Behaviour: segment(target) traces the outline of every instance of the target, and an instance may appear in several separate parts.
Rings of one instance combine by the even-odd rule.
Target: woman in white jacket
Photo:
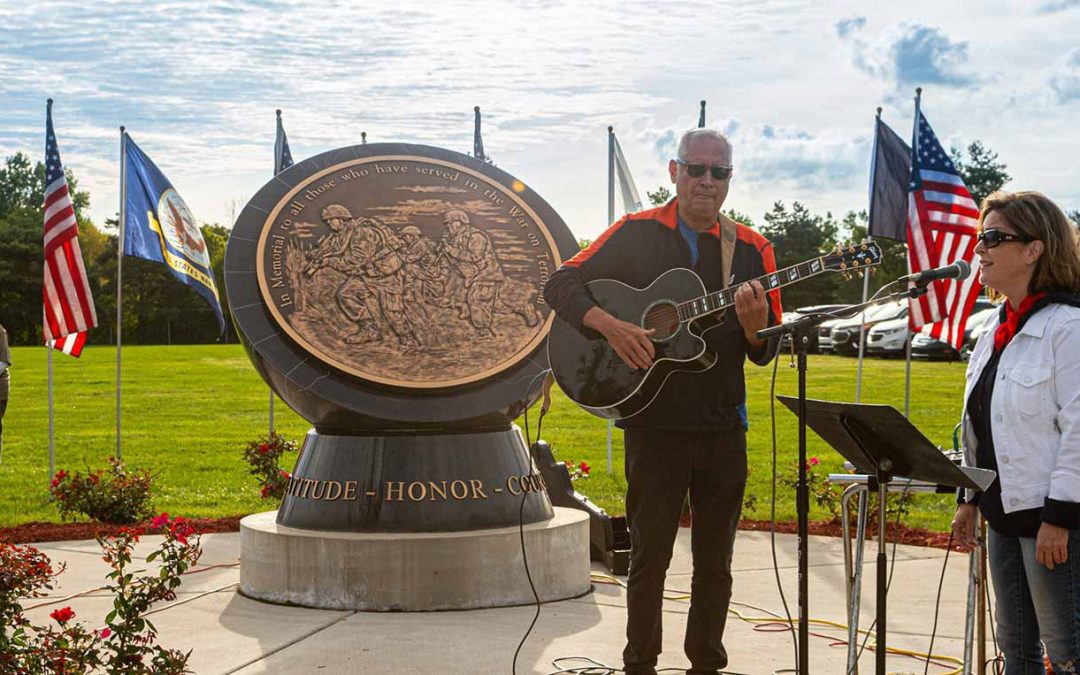
[[[1036,192],[997,193],[984,200],[979,221],[980,280],[995,300],[1005,299],[999,315],[976,345],[968,364],[963,423],[966,464],[995,470],[999,476],[984,493],[962,493],[952,525],[954,539],[963,551],[974,544],[977,509],[989,524],[987,547],[996,600],[997,637],[1006,660],[1005,675],[1043,675],[1043,643],[1057,674],[1077,673],[1080,668],[1080,439],[1080,248],[1075,229],[1058,206]]]

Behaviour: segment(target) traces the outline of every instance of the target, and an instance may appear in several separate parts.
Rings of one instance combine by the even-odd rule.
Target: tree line
[[[43,281],[44,164],[33,164],[25,154],[18,153],[6,159],[0,171],[0,324],[4,324],[13,345],[42,345]],[[204,300],[190,288],[176,280],[164,265],[128,256],[124,259],[122,274],[122,335],[125,344],[208,343],[220,340],[235,341],[235,333],[227,321],[227,334],[221,337],[213,312]],[[88,334],[88,345],[102,345],[115,343],[116,311],[118,222],[109,218],[100,229],[87,216],[90,194],[78,188],[77,178],[66,169],[69,190],[79,229],[79,241],[97,313],[98,326]],[[201,230],[208,249],[223,311],[228,315],[227,299],[223,287],[223,260],[229,229],[217,224],[205,224]]]
[[[0,322],[7,328],[12,344],[35,345],[42,342],[43,217],[44,167],[41,162],[34,164],[23,152],[7,158],[0,170]],[[163,265],[128,256],[123,262],[123,341],[128,344],[206,343],[237,340],[228,320],[226,335],[220,336],[211,308],[193,290],[177,281]],[[816,214],[797,200],[789,206],[778,200],[759,223],[747,214],[728,212],[729,216],[760,231],[773,242],[779,269],[807,260],[844,243],[862,241],[867,229],[866,211],[850,211],[839,218],[830,213]],[[90,195],[79,188],[77,179],[68,169],[67,178],[79,228],[79,238],[100,324],[88,335],[90,344],[113,344],[115,336],[118,223],[110,218],[99,228],[87,217]],[[952,157],[977,203],[1010,180],[1004,161],[978,141],[963,151],[953,148]],[[846,281],[840,274],[824,274],[786,288],[782,295],[786,310],[824,301],[854,302],[862,297],[861,280]],[[223,287],[223,260],[229,229],[219,224],[206,224],[201,227],[209,252],[223,310],[228,317],[228,304]],[[880,239],[885,259],[870,280],[870,292],[908,272],[903,243]],[[647,194],[654,204],[662,204],[672,197],[669,189],[663,186]],[[1080,222],[1080,209],[1068,213],[1074,222]]]

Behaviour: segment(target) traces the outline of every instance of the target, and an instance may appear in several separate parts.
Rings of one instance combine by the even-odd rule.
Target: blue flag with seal
[[[209,303],[215,314],[220,330],[224,332],[225,324],[215,283],[208,250],[199,228],[186,204],[169,181],[125,132],[124,137],[124,168],[125,212],[123,232],[123,254],[165,264],[176,278],[196,291]]]

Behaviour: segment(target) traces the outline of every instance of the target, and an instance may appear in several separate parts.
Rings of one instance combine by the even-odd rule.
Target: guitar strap
[[[733,259],[736,246],[737,232],[737,223],[721,213],[719,217],[721,228],[722,262],[723,288],[727,288],[731,279]]]
[[[730,284],[732,277],[732,271],[734,252],[736,247],[737,231],[737,223],[733,220],[721,213],[719,214],[722,254],[722,288],[726,289]],[[726,309],[717,318],[722,321],[725,317]]]

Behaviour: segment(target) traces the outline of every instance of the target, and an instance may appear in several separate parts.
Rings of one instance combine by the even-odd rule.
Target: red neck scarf
[[[1006,314],[1005,321],[998,326],[995,332],[994,339],[995,351],[1001,352],[1012,339],[1018,330],[1022,321],[1030,312],[1035,303],[1046,295],[1044,291],[1027,296],[1020,304],[1018,310],[1013,310],[1011,304],[1006,300],[1005,307]]]

